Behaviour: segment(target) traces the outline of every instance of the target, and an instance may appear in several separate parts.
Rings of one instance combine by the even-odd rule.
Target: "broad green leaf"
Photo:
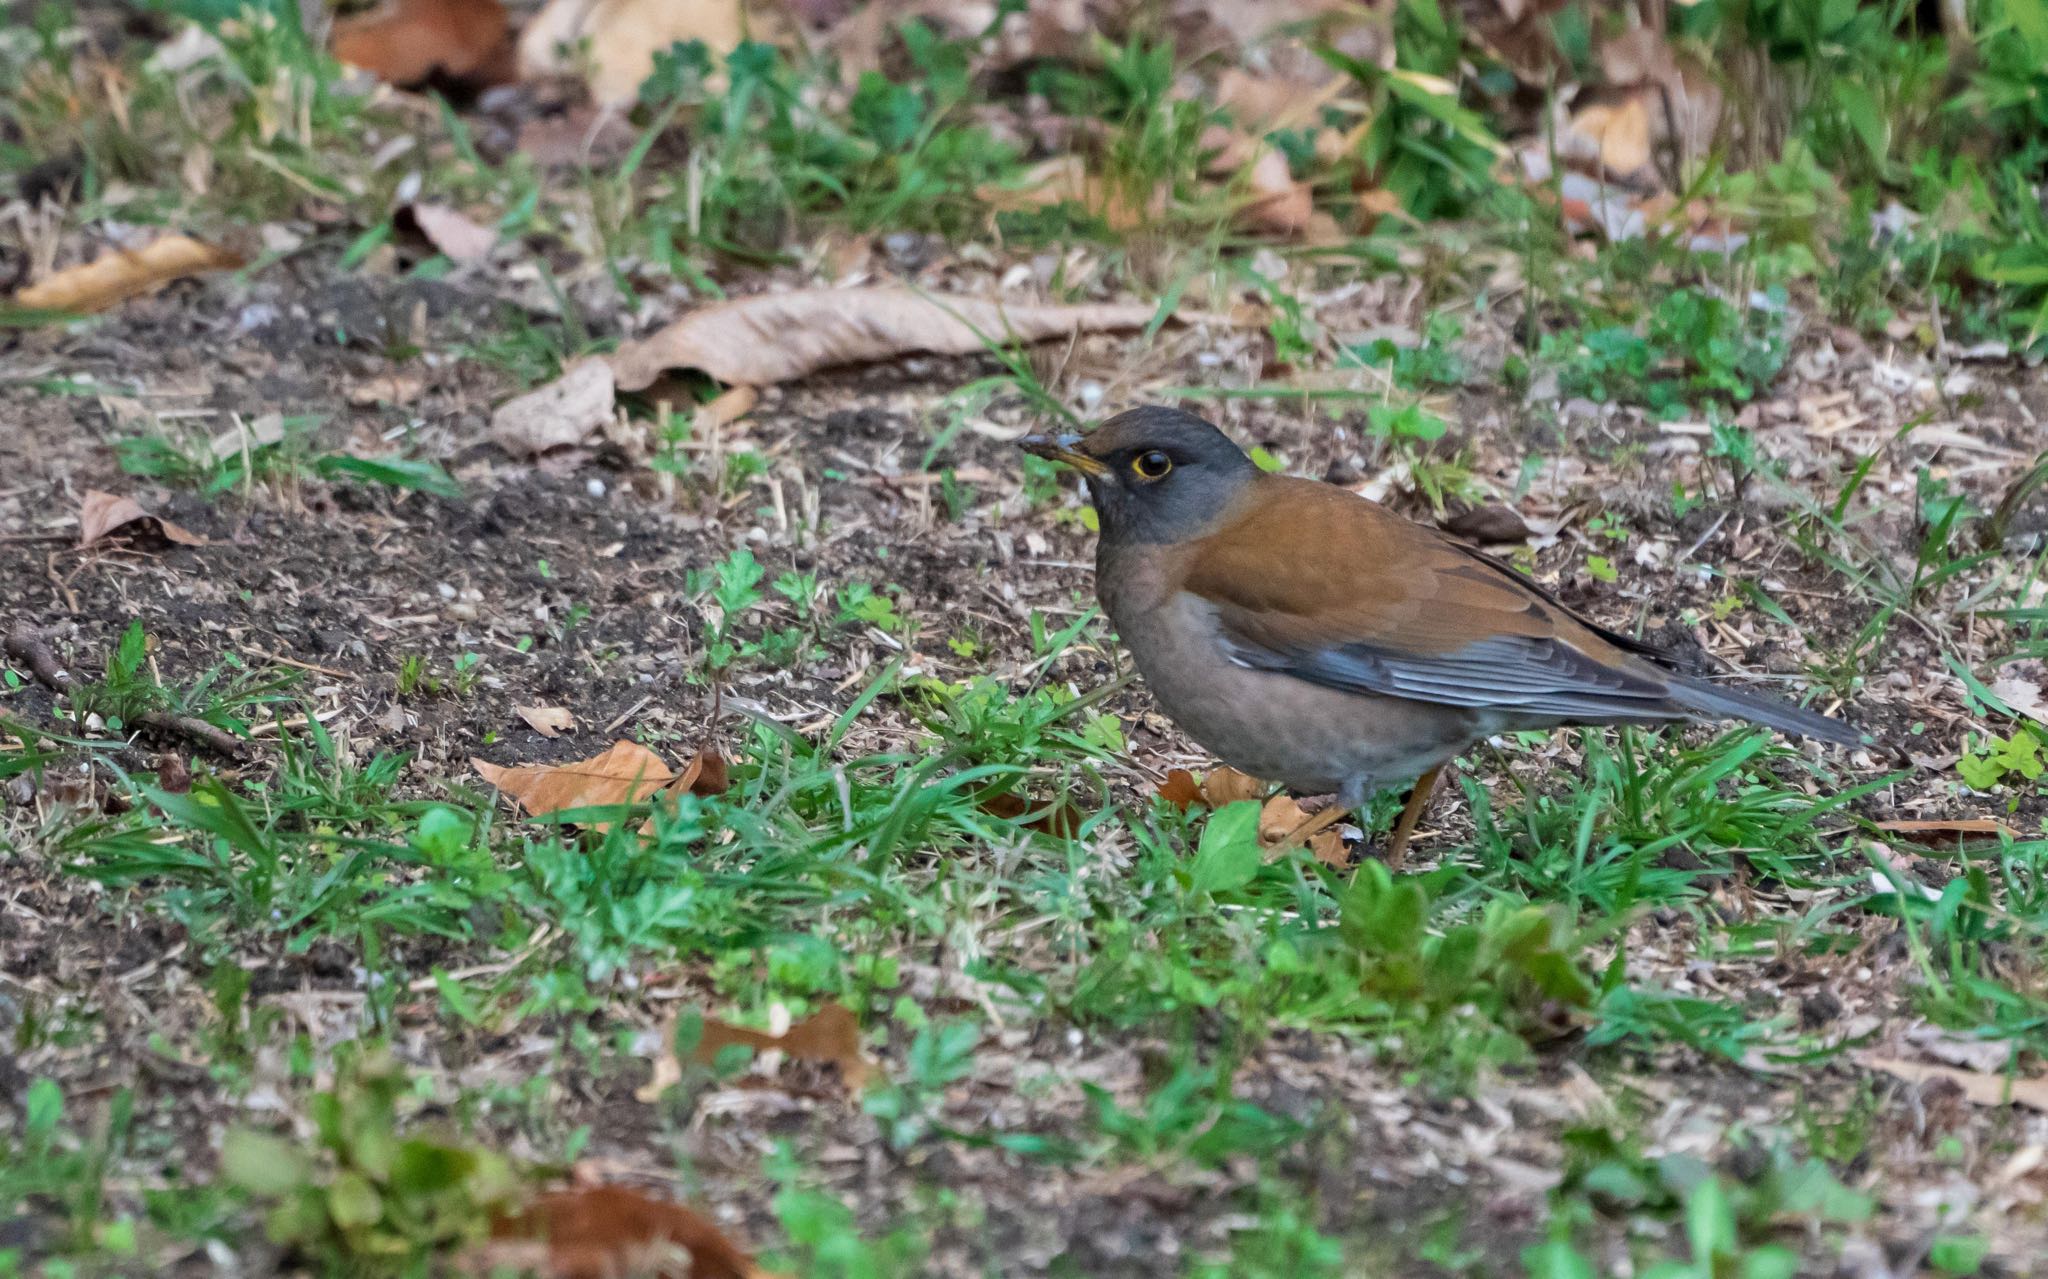
[[[1212,814],[1204,828],[1190,872],[1190,887],[1197,892],[1216,893],[1242,887],[1255,876],[1264,856],[1257,837],[1260,804],[1252,799],[1230,804]]]
[[[311,1166],[303,1152],[290,1142],[274,1135],[244,1128],[234,1128],[225,1135],[221,1153],[221,1171],[228,1182],[250,1193],[262,1196],[281,1196],[306,1185],[311,1178]]]

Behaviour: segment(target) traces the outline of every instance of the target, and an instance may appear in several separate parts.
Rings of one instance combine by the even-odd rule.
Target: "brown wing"
[[[1535,721],[1649,721],[1685,718],[1690,710],[1673,701],[1670,679],[1543,594],[1519,575],[1351,493],[1308,481],[1267,476],[1247,514],[1191,548],[1184,588],[1213,604],[1233,659],[1329,687],[1460,706],[1494,708]]]

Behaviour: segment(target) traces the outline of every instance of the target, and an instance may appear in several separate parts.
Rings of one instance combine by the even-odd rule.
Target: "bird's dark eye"
[[[1132,462],[1132,469],[1137,476],[1148,481],[1155,481],[1164,477],[1172,470],[1173,464],[1171,459],[1164,451],[1152,450],[1139,455]]]

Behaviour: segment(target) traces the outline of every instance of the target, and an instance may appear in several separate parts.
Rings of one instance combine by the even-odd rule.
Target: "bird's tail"
[[[1812,711],[1775,697],[1740,691],[1687,676],[1668,675],[1671,701],[1691,714],[1711,719],[1738,719],[1760,724],[1790,734],[1842,745],[1854,745],[1865,741],[1865,734],[1850,723]]]

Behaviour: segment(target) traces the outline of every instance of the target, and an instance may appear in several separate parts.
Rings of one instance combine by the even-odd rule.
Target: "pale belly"
[[[1121,610],[1131,615],[1111,617],[1162,711],[1192,738],[1233,768],[1308,793],[1367,792],[1415,778],[1458,753],[1489,730],[1473,712],[1403,699],[1342,693],[1282,674],[1239,667],[1225,656],[1206,605],[1184,593],[1159,608]]]

